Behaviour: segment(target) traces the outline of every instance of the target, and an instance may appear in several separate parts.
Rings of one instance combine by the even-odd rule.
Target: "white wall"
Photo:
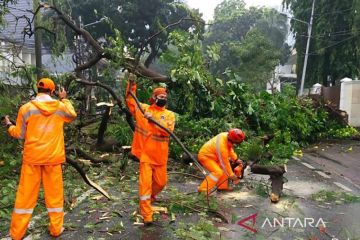
[[[347,78],[342,80],[341,81],[340,106],[340,109],[345,111],[348,113],[349,119],[349,125],[356,127],[360,127],[360,82],[359,80],[355,81]]]

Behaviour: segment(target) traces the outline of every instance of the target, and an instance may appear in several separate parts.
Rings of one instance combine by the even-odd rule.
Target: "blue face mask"
[[[155,104],[160,107],[164,107],[166,105],[167,101],[166,99],[158,99],[158,97],[155,101]]]

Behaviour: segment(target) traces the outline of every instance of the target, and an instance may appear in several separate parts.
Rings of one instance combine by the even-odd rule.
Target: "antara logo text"
[[[284,227],[289,228],[302,228],[311,227],[320,229],[321,232],[325,232],[326,228],[326,226],[325,221],[321,218],[316,219],[314,218],[294,218],[290,217],[274,218],[269,218],[267,216],[263,222],[262,221],[261,228],[269,227],[272,228]],[[255,233],[257,232],[256,225],[256,219],[258,214],[256,213],[239,221],[238,220],[238,225],[250,231]],[[248,222],[250,222],[250,224],[244,224]]]

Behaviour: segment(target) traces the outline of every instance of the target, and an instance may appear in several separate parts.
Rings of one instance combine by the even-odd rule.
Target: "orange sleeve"
[[[126,92],[126,100],[127,106],[132,115],[135,115],[137,104],[136,106],[136,102],[133,97],[129,94],[130,89],[130,82],[127,83]],[[136,83],[133,83],[131,88],[131,92],[136,96]]]
[[[22,106],[19,110],[17,117],[16,123],[15,127],[14,125],[9,127],[8,130],[9,135],[12,137],[19,139],[24,139],[26,128],[26,115],[25,111],[26,111],[24,106]]]
[[[232,155],[228,152],[228,148],[224,137],[221,137],[223,138],[218,140],[220,141],[216,143],[218,149],[219,146],[220,150],[220,153],[221,159],[219,159],[221,165],[221,161],[222,161],[225,169],[228,175],[229,176],[234,175],[230,164],[229,157]]]
[[[230,160],[233,161],[237,160],[238,158],[238,157],[233,148],[231,148],[229,155],[230,156]]]
[[[61,110],[65,113],[61,115],[63,117],[65,122],[69,123],[73,121],[77,116],[77,114],[73,106],[69,100],[67,99],[63,99],[60,101],[64,104],[64,108]]]

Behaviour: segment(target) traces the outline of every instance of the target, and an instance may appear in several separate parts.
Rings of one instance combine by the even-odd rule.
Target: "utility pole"
[[[42,76],[42,51],[41,46],[42,48],[41,34],[41,30],[38,29],[39,26],[41,21],[41,14],[40,9],[36,14],[34,22],[35,40],[35,53],[36,67],[36,71],[37,79],[39,80]],[[36,11],[39,5],[39,0],[33,0],[33,6],[34,12]]]
[[[310,21],[308,24],[308,31],[307,38],[308,36],[307,42],[305,55],[304,60],[303,70],[301,79],[301,83],[300,90],[298,95],[300,96],[303,95],[304,85],[306,73],[308,57],[309,53],[308,55],[309,50],[311,34],[312,30],[313,19],[314,13],[315,0],[313,0]]]

